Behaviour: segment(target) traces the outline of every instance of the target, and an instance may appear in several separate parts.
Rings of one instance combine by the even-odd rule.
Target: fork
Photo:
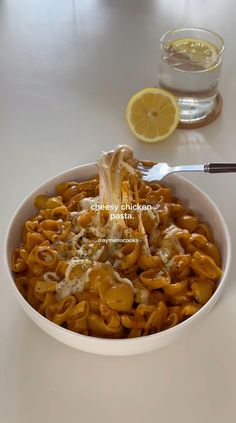
[[[143,176],[143,181],[160,181],[168,175],[175,172],[193,172],[216,173],[227,173],[236,172],[236,163],[211,163],[196,165],[191,165],[177,166],[171,167],[166,163],[160,163],[153,165],[143,163],[139,161],[136,168],[138,169]]]

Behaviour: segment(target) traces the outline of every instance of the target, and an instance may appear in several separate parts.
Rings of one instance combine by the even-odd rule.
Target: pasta
[[[35,199],[36,214],[25,222],[22,229],[22,243],[12,254],[12,267],[17,288],[31,306],[49,320],[69,330],[85,335],[108,338],[131,338],[149,335],[171,328],[196,313],[212,296],[222,273],[221,266],[221,256],[210,229],[206,223],[200,221],[193,211],[185,209],[178,199],[173,196],[171,189],[158,183],[145,183],[136,169],[137,161],[133,156],[131,149],[126,146],[120,146],[112,153],[103,153],[98,161],[99,176],[84,182],[70,181],[56,185],[54,196],[40,195]]]

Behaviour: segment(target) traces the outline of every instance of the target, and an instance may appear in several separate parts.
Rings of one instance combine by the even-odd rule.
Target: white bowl
[[[219,297],[226,281],[230,265],[231,253],[231,247],[230,236],[225,221],[216,205],[207,195],[191,182],[177,175],[170,175],[165,180],[165,184],[172,188],[175,195],[183,202],[186,207],[190,207],[195,211],[202,220],[209,224],[213,232],[215,240],[220,248],[222,257],[223,269],[224,273],[218,284],[216,291],[210,299],[198,312],[188,319],[174,327],[159,333],[138,338],[130,339],[105,339],[87,336],[75,333],[57,325],[48,320],[32,308],[23,297],[16,287],[11,269],[11,258],[13,250],[19,245],[21,229],[23,224],[27,218],[34,214],[36,210],[33,204],[34,198],[39,194],[53,194],[58,183],[74,180],[82,181],[94,176],[98,172],[94,164],[87,164],[67,171],[53,178],[42,185],[29,195],[21,204],[16,211],[10,222],[6,237],[5,246],[5,264],[10,283],[20,304],[30,318],[43,330],[54,338],[61,342],[79,350],[104,355],[117,355],[117,356],[138,354],[154,350],[162,347],[172,342],[182,334],[192,328],[195,323],[200,322],[201,318],[205,315],[212,309]]]

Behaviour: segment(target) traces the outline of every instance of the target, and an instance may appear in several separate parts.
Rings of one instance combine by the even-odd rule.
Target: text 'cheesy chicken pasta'
[[[119,146],[112,152],[102,154],[97,162],[99,176],[91,180],[81,182],[70,181],[56,185],[54,196],[40,195],[34,200],[38,212],[26,221],[22,229],[22,244],[13,252],[12,267],[17,287],[29,304],[41,314],[54,323],[72,331],[85,335],[108,338],[132,338],[156,333],[173,327],[196,313],[212,296],[222,273],[220,254],[208,225],[198,219],[193,210],[185,210],[180,201],[173,196],[171,189],[158,183],[143,182],[140,174],[136,169],[137,161],[133,156],[132,150],[126,146]],[[131,218],[124,217],[124,209],[130,214]]]

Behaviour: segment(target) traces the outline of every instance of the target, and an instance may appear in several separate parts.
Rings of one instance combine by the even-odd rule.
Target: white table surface
[[[236,161],[236,64],[235,23],[236,5],[233,0],[70,0],[2,0],[0,4],[0,117],[1,253],[3,249],[3,240],[10,217],[21,200],[35,187],[56,174],[79,164],[94,161],[101,150],[110,149],[119,143],[129,143],[134,149],[137,157],[167,161],[172,164],[197,163],[211,161]],[[70,349],[46,335],[28,319],[17,303],[8,285],[3,267],[1,265],[0,304],[0,423],[56,423],[74,422],[119,423],[123,422],[232,423],[236,421],[235,393],[236,383],[236,288],[234,277],[236,266],[234,258],[231,273],[224,294],[210,315],[188,336],[161,350],[139,356],[118,358],[97,356]],[[203,129],[187,131],[179,130],[168,140],[156,145],[146,145],[133,138],[125,123],[124,110],[131,95],[143,87],[156,85],[159,56],[159,39],[162,33],[170,28],[192,25],[209,28],[218,32],[224,37],[226,46],[220,89],[224,99],[223,113],[217,122]],[[236,200],[235,195],[236,175],[190,175],[189,177],[210,195],[222,211],[230,229],[234,250],[236,231],[235,218]]]

